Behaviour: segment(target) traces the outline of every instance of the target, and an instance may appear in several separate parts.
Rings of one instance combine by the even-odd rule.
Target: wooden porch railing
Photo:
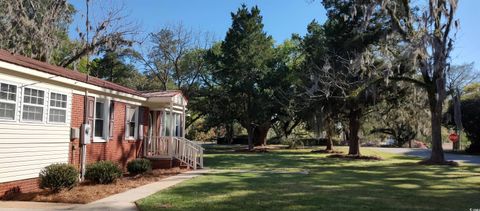
[[[147,157],[170,156],[179,160],[190,168],[197,169],[197,167],[203,168],[203,153],[204,149],[199,145],[185,138],[181,137],[145,137],[145,145],[144,156]]]

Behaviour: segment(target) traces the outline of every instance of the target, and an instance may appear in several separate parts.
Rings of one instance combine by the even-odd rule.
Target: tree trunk
[[[409,142],[409,148],[412,148],[412,139],[410,139]]]
[[[326,149],[324,150],[329,151],[333,151],[333,143],[331,135],[330,136],[327,132],[327,136]]]
[[[268,143],[266,143],[266,139],[268,132],[270,128],[270,125],[265,124],[263,125],[257,126],[254,131],[254,144],[257,146],[264,146]]]
[[[254,134],[255,126],[253,125],[249,127],[247,127],[248,129],[247,128],[248,136],[248,148],[251,152],[254,148],[254,144],[253,146],[254,140]]]
[[[225,126],[226,132],[225,137],[226,141],[228,144],[232,144],[233,142],[234,132],[233,128],[233,124],[231,123],[227,123]]]
[[[333,143],[332,138],[333,134],[332,127],[332,122],[329,121],[326,129],[327,136],[326,149],[324,150],[329,151],[333,151]]]
[[[431,112],[432,116],[431,115],[432,136],[432,145],[431,156],[429,160],[432,163],[440,164],[445,163],[444,152],[442,147],[441,126],[442,117],[441,112],[441,104],[439,109],[438,107],[433,111]]]
[[[358,134],[360,127],[360,123],[361,111],[359,110],[351,110],[349,116],[349,153],[347,154],[352,155],[359,156],[361,155],[360,150],[360,146]]]

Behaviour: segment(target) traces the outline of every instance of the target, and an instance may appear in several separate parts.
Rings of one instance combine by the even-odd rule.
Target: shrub
[[[85,174],[85,178],[90,181],[96,184],[109,184],[114,182],[114,181],[122,176],[122,171],[119,166],[114,163],[110,161],[100,161],[95,163],[87,165]]]
[[[79,174],[75,167],[69,164],[57,163],[59,164],[52,164],[42,169],[39,175],[40,183],[40,188],[45,189],[49,189],[54,192],[58,192],[65,188],[70,189],[74,187],[78,182],[78,178]]]
[[[130,174],[141,174],[146,172],[151,171],[152,167],[150,160],[146,159],[134,159],[136,160],[129,161],[127,164],[127,169]]]

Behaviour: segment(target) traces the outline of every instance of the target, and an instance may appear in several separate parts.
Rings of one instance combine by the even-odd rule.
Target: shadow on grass
[[[337,159],[326,158],[322,156],[299,151],[280,151],[271,153],[259,154],[214,154],[208,155],[206,161],[211,167],[221,169],[235,168],[246,169],[268,169],[291,168],[307,169],[311,173],[306,175],[296,174],[277,174],[266,171],[241,173],[235,172],[224,172],[212,173],[183,183],[176,187],[156,194],[142,200],[138,203],[141,210],[157,210],[163,207],[167,210],[466,210],[480,206],[479,196],[480,192],[480,166],[462,166],[458,167],[442,166],[428,166],[418,165],[419,158],[388,155],[386,161],[370,162],[348,161]]]

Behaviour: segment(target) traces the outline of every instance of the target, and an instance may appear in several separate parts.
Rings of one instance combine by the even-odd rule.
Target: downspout
[[[79,141],[82,146],[81,155],[81,175],[80,179],[82,182],[85,178],[86,153],[87,148],[86,145],[86,140],[84,139],[91,137],[86,137],[83,135],[83,140]],[[89,0],[86,0],[86,23],[85,21],[86,29],[86,44],[88,47],[89,31]],[[86,125],[88,122],[88,95],[88,91],[89,90],[85,89],[84,110],[84,123],[82,124]],[[86,54],[87,62],[86,68],[87,72],[86,77],[86,81],[88,84],[89,78],[89,63],[88,65],[89,59],[89,53]],[[81,127],[84,129],[85,131],[85,127]],[[83,130],[82,133],[85,134]]]
[[[80,162],[81,168],[81,178],[80,176],[81,181],[83,181],[85,176],[86,160],[86,149],[87,151],[86,142],[85,138],[91,138],[89,137],[85,137],[85,135],[83,135],[81,136],[83,140],[80,140],[81,148],[81,164]],[[85,90],[84,109],[84,119],[83,123],[85,126],[88,122],[88,90]],[[83,127],[82,127],[83,128],[82,130],[86,129]],[[88,75],[87,77],[87,82],[88,80]],[[83,133],[84,133],[84,131],[80,131]]]

